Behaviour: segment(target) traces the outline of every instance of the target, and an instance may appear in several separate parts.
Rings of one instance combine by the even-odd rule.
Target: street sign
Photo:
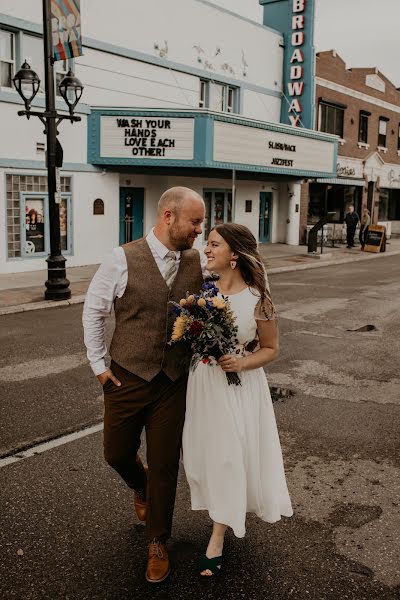
[[[59,61],[81,56],[83,53],[82,46],[81,27],[80,0],[51,0],[51,18],[52,36],[53,56],[55,61]]]

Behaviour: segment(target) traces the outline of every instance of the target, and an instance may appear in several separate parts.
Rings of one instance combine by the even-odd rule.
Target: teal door
[[[120,188],[120,236],[119,234],[120,244],[128,243],[133,240],[143,237],[144,194],[144,188]]]
[[[259,224],[259,243],[267,243],[271,241],[272,208],[272,192],[260,192],[260,201]]]

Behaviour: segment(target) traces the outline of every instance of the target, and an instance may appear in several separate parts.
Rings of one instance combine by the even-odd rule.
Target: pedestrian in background
[[[359,240],[361,245],[361,249],[363,250],[366,242],[368,231],[368,229],[371,223],[370,213],[368,209],[369,208],[364,207],[360,223],[360,225]]]
[[[345,221],[347,229],[347,248],[351,248],[354,247],[354,238],[356,230],[357,225],[359,221],[359,216],[355,211],[353,205],[349,205],[348,210],[345,217]]]

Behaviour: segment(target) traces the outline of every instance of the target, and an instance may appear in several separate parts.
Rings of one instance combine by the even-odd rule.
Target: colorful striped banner
[[[81,56],[83,53],[82,47],[81,28],[80,0],[51,0],[51,17],[52,29],[53,51],[54,61],[66,60],[70,58]]]

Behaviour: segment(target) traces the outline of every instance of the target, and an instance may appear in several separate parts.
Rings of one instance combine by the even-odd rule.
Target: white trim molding
[[[378,153],[379,152],[381,152],[385,154],[388,152],[388,148],[387,147],[377,146]]]
[[[363,142],[358,142],[357,144],[358,148],[370,149],[369,148],[370,146],[371,145]]]
[[[352,97],[366,102],[374,105],[400,114],[400,105],[395,105],[364,93],[358,91],[316,76],[315,80],[316,84],[320,86]]]

